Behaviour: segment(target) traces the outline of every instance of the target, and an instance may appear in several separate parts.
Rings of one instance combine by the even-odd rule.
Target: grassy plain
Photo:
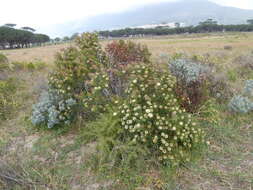
[[[53,64],[55,52],[72,44],[62,44],[53,46],[39,47],[30,49],[8,50],[0,51],[6,55],[11,62],[32,62],[41,61],[47,63],[44,68],[31,70],[25,68],[8,73],[21,81],[21,86],[16,95],[18,103],[11,118],[0,123],[0,189],[23,190],[27,189],[56,190],[63,189],[84,190],[96,190],[100,189],[109,190],[113,189],[132,190],[237,190],[253,190],[253,125],[252,114],[240,115],[234,115],[228,112],[223,104],[218,105],[220,122],[216,125],[206,127],[210,147],[204,151],[202,157],[195,162],[174,171],[163,169],[152,168],[142,173],[138,173],[133,170],[128,169],[119,176],[103,174],[97,174],[89,166],[90,160],[94,159],[91,154],[96,152],[95,143],[87,144],[80,142],[83,126],[77,124],[76,128],[72,130],[45,131],[30,126],[28,122],[32,106],[45,86],[47,76]],[[238,64],[234,62],[237,57],[253,53],[253,33],[230,33],[226,34],[206,34],[180,35],[139,39],[132,39],[147,45],[153,55],[153,61],[162,62],[161,54],[184,53],[190,55],[200,55],[209,54],[221,70],[227,76],[232,87],[236,91],[240,89],[242,82],[246,79],[253,78],[253,75],[242,76],[238,74]],[[231,50],[224,49],[224,46],[232,46]],[[104,46],[109,40],[101,41]]]

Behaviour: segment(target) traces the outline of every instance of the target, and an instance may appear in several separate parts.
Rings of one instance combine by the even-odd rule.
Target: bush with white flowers
[[[195,123],[191,114],[186,113],[186,111],[180,108],[178,101],[173,90],[176,80],[169,72],[155,70],[152,66],[147,66],[143,65],[138,67],[132,72],[133,78],[127,90],[127,97],[119,108],[119,111],[114,113],[115,117],[120,117],[121,121],[121,127],[124,128],[125,134],[131,138],[133,142],[146,144],[154,153],[159,154],[159,159],[164,162],[171,161],[171,163],[178,163],[181,161],[190,159],[189,154],[196,144],[203,142],[204,133],[200,127]]]

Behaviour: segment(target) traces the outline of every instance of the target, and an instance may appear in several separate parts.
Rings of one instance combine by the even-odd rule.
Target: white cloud
[[[237,8],[248,9],[253,9],[253,1],[251,0],[210,0],[212,1],[222,5],[228,6],[239,7]]]
[[[138,5],[157,2],[166,1],[177,1],[175,0],[2,0],[1,4],[0,19],[0,25],[7,23],[16,23],[19,27],[24,26],[29,26],[39,30],[40,31],[50,31],[50,27],[51,27],[57,24],[63,24],[70,21],[87,18],[93,15],[112,12],[117,12],[125,10]],[[239,7],[242,8],[253,8],[253,4],[252,0],[210,0],[220,4]]]

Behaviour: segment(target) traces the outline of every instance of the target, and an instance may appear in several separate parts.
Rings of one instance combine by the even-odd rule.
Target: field
[[[183,166],[175,170],[151,168],[143,173],[126,168],[118,177],[113,172],[109,175],[101,169],[98,175],[89,164],[93,162],[100,162],[91,156],[96,152],[96,142],[86,144],[82,142],[82,124],[76,124],[75,128],[51,131],[38,129],[29,123],[32,107],[45,87],[47,76],[54,66],[54,57],[56,53],[72,44],[55,45],[28,49],[6,50],[0,52],[7,56],[10,62],[23,62],[22,68],[6,73],[10,76],[17,78],[19,86],[17,92],[14,96],[15,100],[15,107],[12,111],[10,118],[0,123],[0,190],[8,187],[14,190],[37,189],[46,189],[50,190],[67,189],[80,190],[84,189],[91,190],[97,190],[101,189],[108,190],[114,189],[131,190],[218,190],[253,190],[253,128],[252,113],[246,114],[232,114],[226,110],[226,106],[223,101],[218,107],[219,120],[217,125],[210,126],[206,129],[208,141],[210,141],[210,145],[195,162]],[[137,39],[132,40],[147,45],[152,55],[152,61],[164,64],[163,55],[168,54],[183,53],[190,56],[197,55],[208,55],[226,77],[233,92],[236,93],[240,91],[245,80],[253,78],[253,71],[240,76],[240,64],[245,60],[237,58],[253,54],[253,33],[219,33],[213,34],[176,35],[172,36]],[[31,68],[25,65],[30,62],[42,64],[37,68]],[[109,40],[102,40],[103,47]],[[1,174],[1,170],[9,171]]]

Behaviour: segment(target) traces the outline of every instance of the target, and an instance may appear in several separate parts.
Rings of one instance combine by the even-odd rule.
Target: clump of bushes
[[[189,153],[195,146],[197,144],[202,142],[204,137],[202,129],[197,126],[191,114],[187,114],[185,110],[181,108],[173,90],[177,80],[167,72],[156,71],[155,69],[144,65],[138,67],[132,73],[134,77],[131,82],[127,91],[127,97],[120,109],[115,115],[119,115],[121,122],[121,126],[124,130],[125,134],[130,137],[132,141],[144,144],[150,149],[158,155],[160,160],[166,162],[178,163],[190,159]]]
[[[210,72],[210,68],[199,63],[191,61],[190,59],[182,58],[176,58],[172,60],[171,60],[169,64],[169,69],[176,78],[177,80],[177,84],[175,88],[177,94],[180,98],[182,101],[180,102],[181,106],[185,108],[188,112],[196,112],[198,109],[208,98],[207,93],[208,95],[207,88],[207,79],[208,75]]]
[[[45,125],[49,128],[60,126],[71,123],[77,115],[89,120],[93,120],[97,119],[100,124],[92,125],[88,125],[86,137],[91,134],[92,139],[97,138],[99,146],[104,147],[103,150],[107,150],[107,155],[116,155],[118,162],[125,160],[129,152],[135,151],[133,154],[136,159],[141,146],[152,155],[158,156],[161,161],[165,163],[178,163],[182,161],[189,160],[191,151],[198,143],[202,143],[204,138],[204,133],[194,120],[193,116],[180,106],[182,99],[173,91],[176,87],[176,79],[166,70],[160,70],[152,65],[149,60],[149,54],[147,49],[132,42],[114,42],[107,47],[107,52],[104,52],[98,42],[98,38],[96,34],[87,33],[77,38],[77,47],[72,47],[65,50],[57,56],[55,70],[49,75],[49,87],[48,92],[43,95],[39,103],[34,106],[31,121],[36,125]],[[188,85],[198,79],[187,70],[185,74],[193,78],[192,81],[182,80],[182,84]],[[197,74],[203,74],[198,69]],[[105,126],[101,128],[101,123]],[[135,148],[137,142],[139,146]],[[125,53],[128,57],[124,58]]]
[[[251,111],[253,111],[253,80],[247,80],[244,87],[241,95],[237,95],[232,98],[228,105],[231,111],[241,113],[247,113]]]

